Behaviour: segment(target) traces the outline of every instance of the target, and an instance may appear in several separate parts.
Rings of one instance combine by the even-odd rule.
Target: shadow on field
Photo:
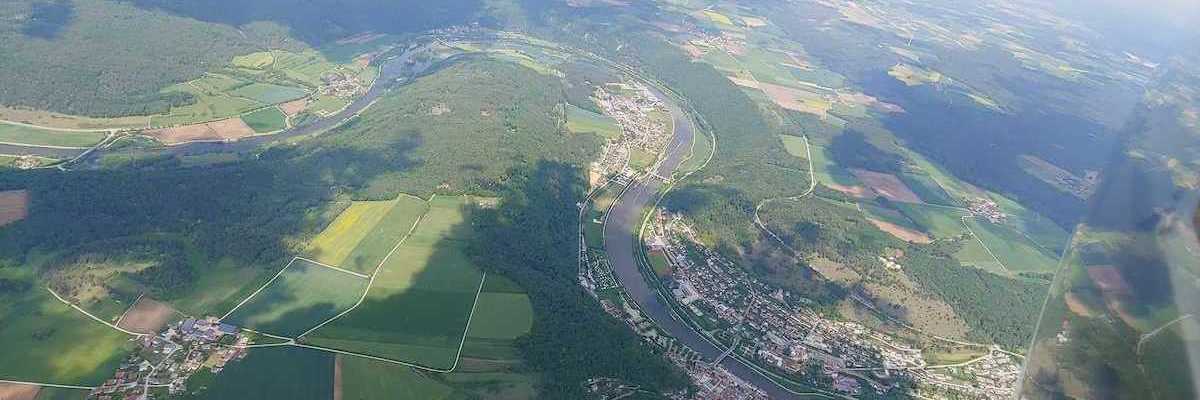
[[[0,174],[0,190],[27,189],[32,197],[28,219],[0,229],[0,259],[17,264],[31,263],[30,255],[52,252],[65,260],[84,250],[85,244],[118,238],[164,235],[181,240],[187,246],[186,262],[164,264],[183,271],[161,271],[132,278],[166,301],[181,296],[178,286],[178,276],[201,276],[206,268],[213,268],[219,261],[276,271],[298,250],[296,238],[318,232],[348,197],[362,192],[372,180],[386,174],[401,174],[421,165],[410,154],[422,144],[419,135],[385,139],[379,146],[364,148],[322,142],[299,146],[277,146],[258,155],[242,154],[236,161],[200,167],[187,167],[175,156],[167,155],[125,166],[95,170],[40,170]],[[149,246],[142,255],[155,260],[159,253]]]

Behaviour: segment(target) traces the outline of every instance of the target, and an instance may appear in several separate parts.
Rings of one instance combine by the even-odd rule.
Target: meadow
[[[379,270],[364,302],[351,312],[302,338],[307,343],[343,350],[359,352],[434,368],[449,368],[454,364],[482,283],[482,274],[466,254],[462,240],[470,237],[470,224],[464,224],[469,197],[438,196],[430,201],[429,210],[413,232]]]
[[[341,266],[360,242],[367,237],[392,209],[401,198],[390,201],[356,201],[343,211],[323,230],[311,241],[306,252],[310,258],[330,265]]]
[[[928,203],[952,207],[960,207],[963,205],[954,198],[939,185],[930,175],[910,173],[897,174],[898,178],[905,184],[925,202]]]
[[[368,283],[368,279],[316,264],[303,259],[294,259],[277,278],[223,320],[228,323],[282,336],[294,337],[347,309],[357,302]]]
[[[67,147],[90,147],[98,143],[105,138],[106,134],[102,132],[79,132],[50,130],[0,122],[0,142],[33,145]]]
[[[309,93],[303,89],[268,83],[254,82],[247,85],[241,86],[229,92],[230,95],[252,100],[264,104],[277,104],[300,98],[305,96]]]
[[[807,160],[808,158],[808,150],[805,144],[805,140],[801,137],[789,135],[779,135],[785,149],[789,154]]]
[[[279,131],[287,128],[286,116],[276,107],[272,106],[258,110],[242,116],[243,122],[257,133],[269,133]]]
[[[620,138],[621,131],[615,120],[610,117],[577,107],[567,103],[567,129],[575,133],[592,133],[609,140],[614,140]]]

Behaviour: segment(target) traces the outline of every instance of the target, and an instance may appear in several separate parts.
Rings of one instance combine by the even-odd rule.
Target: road
[[[717,360],[725,350],[717,347],[680,320],[674,318],[672,312],[645,280],[637,267],[635,249],[637,232],[643,220],[643,210],[655,202],[665,182],[652,175],[631,184],[609,210],[604,228],[604,244],[615,274],[621,284],[646,316],[653,320],[660,328],[683,344],[710,360]],[[669,177],[688,155],[694,134],[693,123],[682,110],[661,93],[655,92],[659,97],[667,101],[674,123],[674,134],[663,159],[653,171],[654,175]],[[720,364],[738,377],[764,390],[774,399],[786,399],[801,398],[761,375],[734,357],[724,357]]]

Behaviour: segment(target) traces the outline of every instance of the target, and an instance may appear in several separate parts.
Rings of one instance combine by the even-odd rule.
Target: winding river
[[[643,209],[654,204],[665,182],[656,176],[648,176],[631,184],[609,210],[604,228],[604,246],[618,280],[644,313],[662,329],[685,345],[710,360],[717,359],[725,350],[714,345],[682,321],[675,319],[668,305],[662,301],[640,272],[636,260],[636,234],[642,224]],[[668,102],[674,125],[674,131],[664,159],[657,167],[655,175],[668,178],[686,158],[695,133],[692,121],[678,106]],[[802,398],[789,392],[733,357],[725,357],[721,365],[740,378],[763,390],[773,399],[790,399]],[[655,93],[661,99],[668,99],[660,92]]]

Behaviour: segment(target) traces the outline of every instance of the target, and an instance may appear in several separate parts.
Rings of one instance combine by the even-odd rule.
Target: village
[[[694,232],[679,216],[660,211],[654,217],[653,231],[648,234],[649,251],[666,256],[671,268],[667,283],[674,301],[689,317],[714,334],[715,339],[734,346],[736,354],[782,373],[806,385],[854,397],[874,397],[906,392],[952,398],[997,399],[1012,398],[1021,367],[1010,354],[993,347],[985,355],[962,363],[946,365],[929,365],[921,350],[897,338],[875,331],[855,322],[834,320],[821,315],[808,306],[808,300],[784,291],[772,288],[696,240]]]
[[[232,325],[221,323],[215,316],[202,319],[186,319],[173,324],[157,335],[146,335],[137,339],[140,348],[121,364],[114,376],[89,394],[89,399],[106,400],[130,399],[147,400],[162,394],[175,395],[183,393],[187,390],[186,383],[196,373],[206,371],[215,374],[220,373],[229,362],[245,357],[251,339]]]
[[[615,120],[621,131],[619,138],[613,139],[606,143],[598,160],[592,164],[592,171],[601,177],[619,174],[633,175],[642,168],[650,166],[658,155],[665,147],[671,136],[670,115],[664,103],[644,84],[636,82],[610,84],[595,90],[592,99],[606,115]]]

